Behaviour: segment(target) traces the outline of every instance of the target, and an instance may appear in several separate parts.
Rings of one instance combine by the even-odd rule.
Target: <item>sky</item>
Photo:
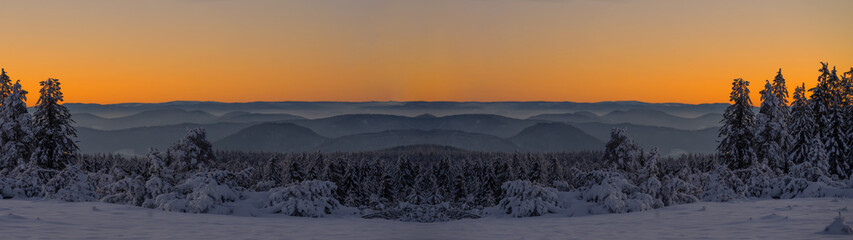
[[[648,102],[716,103],[728,101],[732,78],[749,80],[755,103],[761,88],[781,67],[791,92],[796,84],[814,85],[822,60],[846,72],[853,64],[853,0],[801,1],[778,0],[718,1],[662,0],[654,1],[610,0],[254,0],[99,0],[2,0],[0,6],[0,65],[30,93],[28,104],[35,104],[39,82],[51,77],[61,79],[66,102],[87,103],[162,102],[180,100],[238,102],[263,101],[563,101],[586,102],[634,100]]]

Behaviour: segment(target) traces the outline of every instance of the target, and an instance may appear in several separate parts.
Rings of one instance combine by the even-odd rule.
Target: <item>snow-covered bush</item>
[[[105,196],[100,201],[111,203],[129,204],[137,206],[141,206],[145,198],[146,189],[143,183],[142,177],[138,175],[134,175],[130,176],[127,176],[106,186],[105,191]]]
[[[255,185],[254,189],[257,191],[268,191],[276,186],[276,182],[274,181],[260,181]]]
[[[853,228],[852,228],[848,225],[844,223],[844,217],[842,217],[839,211],[839,215],[835,218],[833,222],[824,229],[824,232],[828,234],[841,235],[853,235]]]
[[[500,201],[499,206],[505,213],[515,217],[521,217],[540,216],[546,214],[556,212],[558,197],[556,193],[556,189],[539,186],[529,181],[523,180],[516,180],[503,183],[501,187],[505,197]]]
[[[699,201],[697,197],[699,189],[695,186],[683,180],[679,177],[668,177],[663,181],[661,189],[660,194],[661,199],[665,206],[669,206],[673,205],[691,203]]]
[[[145,197],[146,201],[155,199],[159,195],[168,193],[170,191],[171,185],[167,182],[158,177],[153,177],[145,182]]]
[[[166,211],[179,212],[187,212],[188,206],[185,195],[174,192],[171,192],[158,195],[153,199],[146,200],[143,204],[144,207],[158,209]]]
[[[828,176],[827,171],[825,166],[823,167],[817,164],[812,162],[807,161],[802,163],[792,166],[789,172],[789,176],[795,178],[800,178],[804,179],[808,181],[818,181],[821,177]]]
[[[54,172],[54,171],[42,169],[35,164],[31,162],[29,163],[19,165],[9,173],[9,177],[5,180],[12,190],[11,197],[39,197],[44,196],[43,188],[42,187],[45,183],[45,177]]]
[[[332,194],[337,187],[334,183],[326,181],[313,180],[309,180],[285,187],[272,189],[268,200],[265,207],[275,213],[283,213],[291,216],[314,217],[322,217],[328,214],[332,214],[332,212],[340,207],[339,201],[335,199]]]
[[[582,198],[588,202],[598,203],[603,210],[610,213],[621,213],[641,211],[663,207],[662,201],[640,191],[640,188],[630,183],[625,179],[616,175],[604,179],[598,184],[594,185],[583,191]]]
[[[702,187],[702,191],[699,196],[703,201],[718,202],[727,202],[732,200],[744,198],[745,187],[742,181],[731,171],[723,165],[718,165],[715,170],[709,173],[702,173],[697,176]]]
[[[773,176],[773,171],[765,164],[761,162],[755,162],[748,168],[740,170],[735,172],[743,182],[746,187],[746,197],[767,197],[769,194],[773,186],[772,180]]]
[[[788,199],[793,198],[799,196],[808,188],[811,183],[803,178],[799,178],[785,177],[786,178],[777,179],[774,183],[773,189],[771,191],[770,195],[775,198]]]
[[[50,179],[46,184],[42,186],[46,197],[55,199],[59,199],[70,202],[79,202],[96,201],[95,187],[89,181],[87,174],[79,169],[76,165],[70,165]]]
[[[7,179],[1,176],[0,177],[0,199],[10,198],[14,197],[14,190],[13,192],[12,187],[11,183],[7,182]]]
[[[224,205],[229,202],[234,202],[240,195],[228,185],[219,183],[214,177],[218,175],[217,173],[197,173],[195,176],[187,179],[182,183],[172,188],[172,192],[161,194],[155,197],[153,201],[146,201],[144,205],[150,208],[155,208],[170,211],[175,211],[195,213],[206,213],[210,212],[223,213],[227,213],[228,209],[218,209],[218,207]],[[158,191],[167,187],[161,182],[152,182],[150,186],[153,190]]]

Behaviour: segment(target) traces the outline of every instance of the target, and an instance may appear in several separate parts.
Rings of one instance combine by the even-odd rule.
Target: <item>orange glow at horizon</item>
[[[509,0],[409,1],[375,0],[282,1],[254,0],[111,1],[107,0],[63,1],[9,1],[0,4],[0,64],[14,80],[22,80],[31,106],[38,98],[38,82],[50,78],[60,78],[66,102],[83,103],[163,102],[180,100],[236,102],[267,101],[560,101],[588,102],[633,100],[646,102],[727,103],[733,78],[749,80],[754,104],[759,105],[758,93],[781,67],[790,92],[804,81],[809,89],[816,81],[821,60],[838,67],[838,73],[849,71],[853,64],[853,1],[826,1],[819,4],[803,1],[560,1]]]

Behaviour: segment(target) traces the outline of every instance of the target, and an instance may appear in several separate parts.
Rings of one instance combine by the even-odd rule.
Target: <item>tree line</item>
[[[766,167],[776,174],[787,174],[794,172],[811,175],[825,175],[835,179],[845,179],[850,177],[853,160],[853,84],[853,68],[839,76],[835,68],[830,69],[828,63],[821,63],[816,86],[806,89],[805,84],[796,87],[793,94],[794,101],[789,104],[787,100],[789,96],[785,80],[780,70],[772,81],[767,80],[760,94],[761,103],[757,115],[753,110],[748,81],[738,78],[732,82],[731,105],[726,109],[719,134],[720,140],[717,149],[719,162],[734,170],[755,167]]]
[[[33,113],[29,114],[26,104],[28,92],[22,88],[19,79],[13,85],[4,68],[0,72],[0,144],[2,148],[0,156],[0,165],[6,172],[20,165],[33,164],[45,169],[60,170],[75,162],[78,148],[75,141],[76,133],[69,111],[59,103],[64,101],[59,79],[50,78],[40,83],[39,97]]]
[[[368,215],[398,219],[419,218],[424,221],[475,213],[485,208],[500,206],[517,217],[541,214],[540,210],[556,208],[556,191],[576,192],[579,200],[595,203],[604,212],[629,212],[699,201],[722,201],[750,197],[768,197],[779,198],[833,196],[853,184],[842,180],[850,176],[851,86],[853,69],[840,77],[824,63],[817,86],[808,90],[812,97],[806,98],[805,86],[796,87],[790,107],[786,100],[788,95],[781,69],[773,81],[767,81],[761,95],[761,107],[756,115],[749,97],[749,82],[739,79],[733,80],[730,106],[725,111],[717,154],[686,154],[679,156],[661,156],[656,148],[645,151],[630,138],[626,129],[615,128],[602,151],[551,153],[474,152],[439,146],[409,146],[380,151],[279,153],[215,151],[202,128],[188,129],[187,134],[162,152],[152,148],[146,156],[125,156],[110,154],[78,154],[70,114],[61,104],[62,95],[58,79],[49,79],[41,83],[40,98],[33,114],[26,113],[26,91],[9,80],[4,71],[0,75],[0,90],[3,103],[0,107],[0,142],[3,148],[0,158],[0,197],[43,197],[73,201],[104,201],[172,211],[203,213],[228,213],[227,208],[239,200],[260,194],[269,194],[268,208],[294,215],[320,216],[339,205],[356,208]],[[518,214],[521,205],[539,210]],[[322,210],[309,208],[323,205]]]

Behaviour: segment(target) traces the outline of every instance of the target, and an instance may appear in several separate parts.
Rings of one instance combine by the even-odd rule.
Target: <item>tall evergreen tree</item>
[[[829,76],[830,72],[826,63],[821,63],[823,67],[819,70],[821,74],[818,79],[817,85],[809,90],[812,93],[808,101],[814,115],[815,128],[819,137],[824,140],[828,134],[829,124],[830,126],[831,113],[830,113],[832,104],[830,78]]]
[[[849,146],[853,143],[853,67],[851,67],[849,71],[844,73],[842,79],[842,84],[844,95],[842,99],[843,103],[843,107],[844,123],[845,134],[844,139],[847,144],[846,153],[844,154],[844,158],[847,159],[848,165],[853,166],[853,146]]]
[[[10,78],[5,71],[5,69],[0,69],[0,104],[4,104],[5,102],[6,97],[7,97],[12,94],[12,87],[13,89],[12,83]]]
[[[782,143],[782,148],[786,153],[791,146],[793,140],[790,134],[790,123],[789,121],[791,113],[791,108],[788,100],[789,92],[787,87],[786,82],[781,72],[781,68],[780,68],[773,80],[773,92],[777,99],[779,104],[779,108],[783,116],[784,117],[780,120],[785,123],[784,126],[787,133],[786,138]]]
[[[788,98],[789,96],[789,92],[786,85],[786,81],[783,76],[781,72],[781,68],[780,68],[773,80],[773,93],[778,101],[783,113],[786,118],[789,116],[790,111]]]
[[[5,101],[0,106],[0,168],[11,169],[27,160],[30,157],[33,134],[31,127],[31,117],[27,110],[25,101],[27,92],[21,88],[20,81],[17,81],[11,89],[11,94],[5,97]]]
[[[193,169],[203,171],[207,170],[216,159],[211,143],[206,138],[206,131],[202,128],[195,128],[193,129],[189,129],[185,136],[174,145],[168,149],[169,164],[176,170],[179,172],[186,172]]]
[[[752,109],[752,103],[749,97],[749,82],[739,78],[733,80],[730,99],[733,103],[726,110],[722,121],[723,125],[720,129],[718,135],[721,139],[717,148],[719,159],[731,169],[743,169],[749,167],[752,162],[757,158],[754,149],[754,135],[755,116]]]
[[[787,161],[793,164],[798,164],[812,160],[808,157],[812,151],[812,148],[817,147],[813,144],[815,139],[820,143],[820,148],[824,148],[822,141],[817,131],[814,116],[813,109],[810,105],[805,95],[805,84],[795,88],[794,95],[794,101],[791,107],[792,111],[789,119],[792,139],[792,143],[787,152]],[[825,152],[825,149],[820,150]]]
[[[846,101],[846,92],[844,89],[835,69],[829,70],[827,63],[821,63],[822,67],[820,70],[821,74],[818,79],[818,86],[812,89],[812,102],[818,130],[825,145],[830,167],[830,174],[834,174],[840,177],[848,177],[851,171],[851,162],[844,157],[848,151],[849,147],[846,141],[846,126],[848,126],[844,112]]]
[[[264,170],[264,180],[274,182],[275,186],[279,186],[283,184],[283,176],[282,178],[283,172],[281,162],[277,155],[275,155],[269,159]]]
[[[37,103],[36,109],[33,115],[34,141],[34,149],[31,156],[32,161],[36,162],[40,166],[44,168],[55,169],[63,169],[75,160],[78,147],[73,139],[76,137],[76,129],[71,126],[72,121],[70,112],[60,103],[63,99],[59,80],[51,78],[41,82],[40,97]]]
[[[781,102],[777,97],[773,86],[768,80],[765,85],[765,89],[760,92],[762,101],[760,110],[756,120],[756,156],[759,161],[771,167],[771,169],[787,171],[785,152],[784,147],[788,142],[790,137],[787,130],[785,115],[782,109]]]
[[[287,169],[288,177],[288,182],[292,184],[293,183],[299,183],[306,179],[306,174],[304,169],[301,163],[302,158],[290,157],[288,163]]]
[[[626,172],[634,172],[640,167],[640,159],[643,155],[641,150],[626,133],[625,129],[619,128],[613,128],[611,131],[611,137],[606,146],[603,158],[605,162],[610,164],[615,169]]]

